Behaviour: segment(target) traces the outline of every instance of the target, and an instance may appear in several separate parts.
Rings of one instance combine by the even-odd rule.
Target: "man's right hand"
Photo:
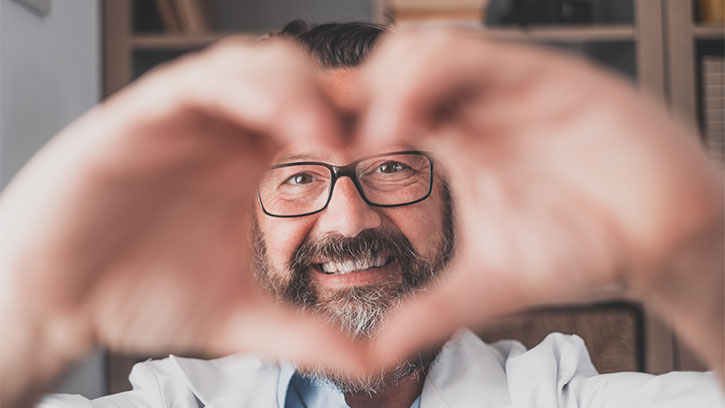
[[[18,175],[0,197],[0,227],[5,241],[0,246],[2,305],[2,406],[21,405],[35,394],[28,386],[46,386],[62,369],[96,344],[117,350],[141,353],[174,350],[200,350],[221,354],[249,350],[291,359],[300,363],[340,367],[354,359],[355,351],[339,333],[322,323],[286,309],[258,293],[250,276],[247,221],[254,198],[257,177],[276,148],[285,142],[316,139],[335,144],[340,139],[339,117],[317,84],[312,61],[296,46],[272,39],[261,45],[243,39],[232,39],[156,70],[100,105],[53,139]]]

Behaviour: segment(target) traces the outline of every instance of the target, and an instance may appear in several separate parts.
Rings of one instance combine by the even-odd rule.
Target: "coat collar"
[[[508,389],[506,373],[504,368],[506,356],[493,347],[485,343],[473,333],[468,330],[461,330],[447,342],[436,360],[430,367],[423,389],[421,399],[421,408],[454,407],[507,406],[511,405]]]
[[[461,330],[444,346],[440,354],[429,370],[424,385],[421,398],[421,408],[489,406],[506,406],[511,404],[504,367],[506,357],[495,348],[482,342],[476,335],[467,330]],[[204,406],[223,407],[255,406],[284,407],[284,400],[277,395],[283,395],[281,386],[285,391],[295,368],[290,364],[267,361],[249,354],[236,354],[231,356],[214,360],[201,360],[171,356],[171,360],[178,368],[187,385]]]
[[[220,408],[246,406],[260,406],[273,407],[277,406],[276,396],[279,377],[283,372],[280,365],[274,362],[265,360],[253,355],[240,353],[219,359],[211,360],[204,360],[171,356],[170,358],[179,370],[183,379],[199,401],[206,407]],[[290,377],[293,370],[287,370]]]

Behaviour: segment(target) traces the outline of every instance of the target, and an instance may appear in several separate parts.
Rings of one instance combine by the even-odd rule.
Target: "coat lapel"
[[[486,344],[470,331],[462,330],[455,335],[444,347],[436,360],[430,367],[424,386],[421,398],[421,408],[455,407],[459,408],[476,407],[507,407],[511,405],[506,374],[504,368],[505,356],[495,348]]]
[[[204,407],[217,408],[260,407],[277,407],[277,389],[280,373],[280,364],[263,360],[257,357],[246,354],[237,354],[223,358],[209,361],[171,356],[172,361],[176,364],[183,376],[188,386]]]

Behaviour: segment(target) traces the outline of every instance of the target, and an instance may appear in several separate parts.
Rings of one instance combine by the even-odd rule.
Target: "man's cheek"
[[[309,230],[307,220],[289,220],[282,219],[278,220],[268,220],[263,227],[264,238],[268,249],[268,260],[275,270],[280,271],[288,271],[290,263],[296,251],[300,246],[304,240]]]
[[[409,241],[416,253],[423,255],[431,255],[439,245],[439,238],[442,234],[441,209],[429,200],[427,200],[410,206],[395,208],[388,215],[396,227]]]
[[[287,275],[291,274],[288,270],[295,250],[289,250],[288,247],[296,248],[291,241],[288,245],[280,239],[271,239],[267,241],[268,243],[268,260],[275,271],[280,274]]]

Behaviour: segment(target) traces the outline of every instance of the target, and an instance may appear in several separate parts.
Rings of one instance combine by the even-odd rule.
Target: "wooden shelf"
[[[588,25],[586,26],[571,26],[567,27],[557,26],[533,26],[526,28],[515,27],[509,28],[486,28],[483,30],[495,39],[515,41],[545,41],[568,42],[610,42],[635,41],[635,28],[631,25]]]
[[[527,28],[484,28],[485,32],[493,38],[502,40],[517,41],[549,41],[572,42],[612,42],[631,41],[635,40],[636,30],[630,25],[605,25],[600,26],[573,26],[569,27],[539,26],[534,26]],[[206,46],[227,36],[238,34],[258,35],[275,30],[261,30],[257,32],[235,33],[231,32],[221,33],[195,34],[137,34],[132,37],[131,45],[134,50],[178,50],[198,48]],[[695,39],[725,39],[725,25],[717,24],[697,25],[693,28],[693,35]]]
[[[485,33],[496,39],[515,41],[550,41],[573,42],[608,42],[633,41],[635,37],[635,29],[629,25],[613,25],[611,26],[579,26],[565,27],[541,26],[526,28],[484,28]],[[133,36],[131,40],[131,46],[133,50],[179,50],[199,48],[206,46],[228,36],[238,34],[258,35],[275,30],[261,31],[256,32],[236,33],[231,32],[221,33],[195,34],[138,34]],[[708,33],[713,31],[713,27],[703,27],[708,29]]]
[[[201,34],[137,34],[131,37],[131,48],[134,50],[148,50],[152,51],[165,50],[188,50],[207,46],[223,38],[234,35],[242,35],[257,36],[275,30],[261,31],[257,32],[221,32]]]
[[[693,35],[695,39],[725,39],[725,24],[700,24],[694,26],[693,31]]]

